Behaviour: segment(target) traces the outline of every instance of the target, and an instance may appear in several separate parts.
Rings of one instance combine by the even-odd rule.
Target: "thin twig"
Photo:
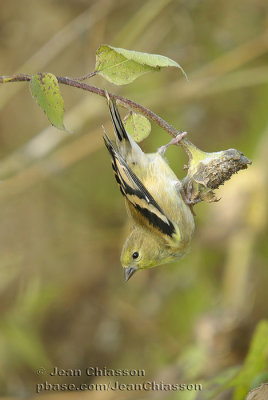
[[[111,98],[114,98],[129,107],[129,106],[134,110],[139,112],[158,124],[162,128],[168,132],[171,136],[176,137],[180,132],[175,128],[159,116],[150,110],[143,106],[131,100],[118,95],[115,95],[111,93],[108,93]],[[105,90],[80,82],[75,81],[65,77],[57,77],[59,83],[78,88],[91,92],[103,97],[106,97]]]
[[[0,83],[8,83],[24,81],[30,81],[32,76],[29,74],[19,74],[21,73],[10,76],[0,76]]]
[[[110,97],[120,101],[123,105],[125,104],[127,108],[131,107],[135,111],[137,111],[156,123],[158,125],[170,134],[171,136],[176,137],[180,132],[174,127],[159,116],[150,110],[143,106],[129,99],[110,93],[108,93]],[[105,90],[87,84],[67,77],[57,77],[58,82],[65,85],[75,87],[98,95],[106,98]],[[0,83],[7,83],[23,81],[31,81],[31,75],[27,74],[17,74],[12,76],[0,76]]]

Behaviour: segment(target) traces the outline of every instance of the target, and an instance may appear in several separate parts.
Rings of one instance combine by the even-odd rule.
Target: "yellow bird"
[[[124,271],[125,279],[128,280],[136,271],[175,261],[183,256],[189,249],[190,242],[195,228],[193,215],[191,209],[183,200],[181,193],[182,187],[181,183],[169,166],[163,155],[170,144],[177,144],[187,133],[182,133],[168,144],[161,147],[156,153],[145,154],[138,145],[126,131],[123,124],[115,102],[111,100],[107,94],[109,108],[114,128],[116,143],[116,148],[104,131],[104,142],[112,158],[112,165],[116,180],[125,199],[126,208],[131,221],[131,229],[122,250],[121,261]]]

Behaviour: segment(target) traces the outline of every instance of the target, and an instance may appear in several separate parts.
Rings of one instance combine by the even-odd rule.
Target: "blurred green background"
[[[127,227],[124,203],[113,176],[109,156],[103,144],[101,124],[112,133],[107,107],[103,98],[69,87],[61,87],[65,103],[65,126],[74,133],[69,135],[49,126],[47,119],[31,97],[27,84],[15,83],[0,86],[0,180],[0,345],[0,394],[6,398],[35,397],[36,382],[54,382],[95,383],[106,382],[108,378],[37,376],[35,370],[42,367],[49,371],[55,366],[66,369],[82,369],[93,366],[126,369],[146,369],[146,379],[171,383],[203,383],[203,392],[83,392],[42,392],[48,398],[133,399],[242,399],[252,385],[267,380],[267,359],[244,380],[241,391],[223,387],[226,374],[243,367],[253,333],[259,321],[268,317],[267,223],[268,93],[268,5],[266,0],[211,1],[183,0],[114,1],[110,0],[72,0],[22,1],[14,0],[5,3],[0,12],[0,75],[46,71],[63,76],[80,76],[94,70],[96,49],[104,43],[129,49],[165,55],[181,64],[189,76],[189,84],[175,68],[145,75],[130,85],[117,87],[98,77],[91,79],[89,83],[127,97],[151,109],[176,127],[187,131],[189,139],[203,150],[211,152],[236,147],[253,161],[253,165],[236,175],[217,192],[220,202],[196,205],[196,230],[190,253],[180,262],[139,273],[126,284],[119,258]],[[143,150],[150,152],[171,139],[166,133],[153,124],[151,136],[142,143]],[[183,165],[188,161],[180,148],[168,149],[167,157],[179,177],[184,177]],[[145,379],[119,378],[120,382],[137,383]]]

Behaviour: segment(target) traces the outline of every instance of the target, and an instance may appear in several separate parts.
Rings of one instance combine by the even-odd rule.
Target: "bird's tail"
[[[125,138],[129,143],[129,137],[125,129],[120,115],[115,101],[114,99],[111,99],[107,91],[106,92],[106,96],[108,103],[110,113],[114,128],[116,136],[121,143]]]

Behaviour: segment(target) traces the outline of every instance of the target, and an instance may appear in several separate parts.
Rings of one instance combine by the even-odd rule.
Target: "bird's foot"
[[[168,147],[172,145],[178,145],[181,141],[187,134],[187,132],[181,132],[175,137],[167,144],[162,146],[158,149],[158,153],[163,156],[164,156],[165,153]]]
[[[185,204],[188,205],[191,211],[194,216],[196,215],[193,209],[194,205],[202,201],[202,198],[200,198],[198,190],[193,186],[192,182],[188,182],[188,183],[186,186],[186,188],[181,185],[178,189],[180,193]]]

